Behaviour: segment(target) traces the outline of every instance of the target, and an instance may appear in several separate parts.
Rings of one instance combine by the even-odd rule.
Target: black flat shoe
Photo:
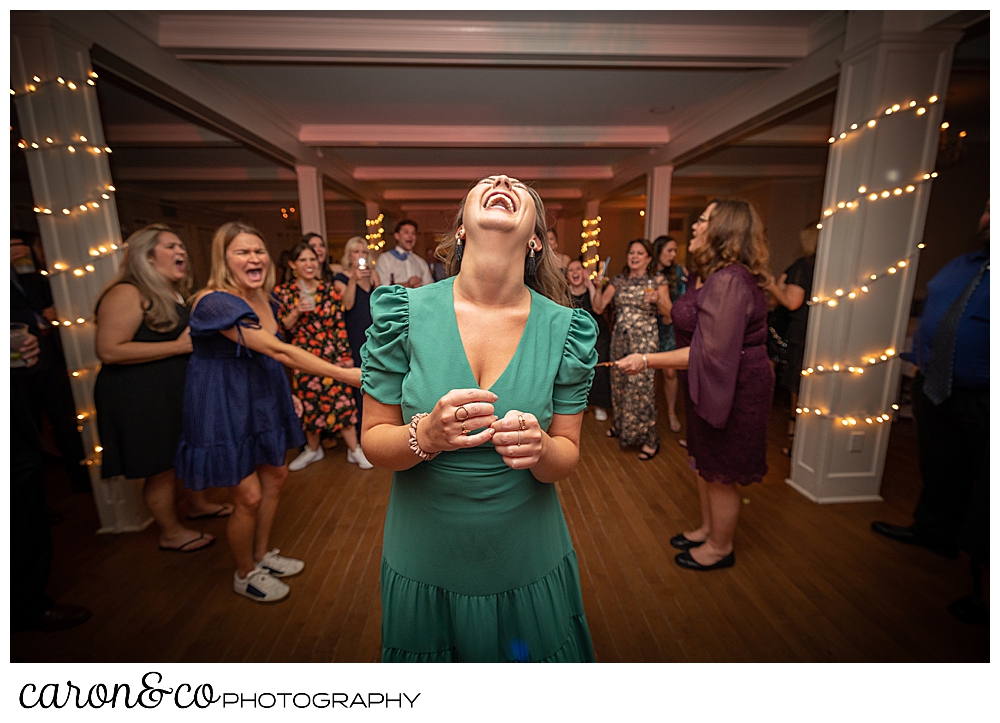
[[[672,547],[684,551],[703,545],[705,541],[693,541],[687,538],[681,533],[671,538],[669,542]]]
[[[660,449],[660,444],[658,444],[652,452],[647,452],[644,450],[640,450],[637,458],[641,461],[648,461],[652,459],[659,453]]]
[[[616,438],[619,436],[616,430],[612,427],[607,430],[606,435],[609,438]]]
[[[904,527],[880,521],[871,522],[871,528],[873,532],[898,542],[922,547],[934,553],[950,559],[958,559],[960,551],[957,544],[930,537],[922,532],[920,528],[915,525]]]
[[[675,561],[678,566],[686,569],[700,571],[708,571],[732,567],[735,563],[735,556],[733,551],[712,565],[702,565],[691,557],[689,549],[675,556]]]

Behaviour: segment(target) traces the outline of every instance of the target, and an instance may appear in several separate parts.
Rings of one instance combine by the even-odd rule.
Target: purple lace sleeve
[[[722,429],[727,423],[733,402],[746,330],[753,306],[752,290],[748,286],[748,280],[737,270],[730,267],[711,274],[699,295],[697,306],[697,323],[691,345],[688,369],[689,391],[698,415],[715,428]]]

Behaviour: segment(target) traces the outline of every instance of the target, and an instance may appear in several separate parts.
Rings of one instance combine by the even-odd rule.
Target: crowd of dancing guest
[[[192,352],[185,385],[182,434],[176,453],[176,470],[188,489],[230,488],[235,509],[228,521],[227,534],[236,566],[233,581],[233,591],[260,602],[281,600],[290,590],[280,578],[300,573],[305,562],[281,555],[278,548],[270,549],[270,537],[283,484],[287,476],[286,451],[305,442],[301,423],[283,366],[357,387],[360,383],[360,369],[338,366],[296,346],[280,342],[276,303],[270,294],[274,281],[274,269],[260,233],[250,226],[234,222],[222,225],[212,240],[210,282],[195,298],[190,318]]]
[[[773,281],[767,266],[768,253],[760,220],[752,206],[744,201],[719,200],[711,202],[694,225],[689,247],[692,281],[671,309],[678,348],[672,351],[631,354],[618,362],[619,369],[633,375],[657,368],[679,368],[684,393],[688,452],[697,470],[702,519],[700,526],[677,535],[669,542],[682,551],[675,559],[682,568],[704,571],[731,567],[735,562],[734,539],[742,497],[737,486],[761,481],[766,473],[766,436],[775,380],[766,351],[767,288]]]
[[[678,242],[670,236],[660,236],[653,243],[653,254],[655,265],[654,277],[658,292],[658,305],[659,315],[657,321],[659,344],[659,351],[670,351],[676,348],[675,334],[672,319],[672,305],[685,293],[688,276],[686,269],[676,261]],[[675,369],[663,369],[664,394],[667,403],[668,421],[671,431],[678,432],[682,429],[676,413],[678,386],[677,373]]]
[[[214,535],[189,528],[180,522],[176,507],[176,481],[174,456],[182,429],[182,402],[189,356],[192,349],[185,298],[192,288],[184,242],[165,225],[153,224],[136,231],[127,239],[123,260],[115,277],[98,296],[95,312],[97,326],[96,351],[102,365],[95,384],[94,396],[99,434],[103,448],[101,474],[106,478],[121,475],[131,479],[144,479],[143,498],[158,527],[160,550],[192,552],[212,545]],[[231,515],[233,506],[209,503],[203,491],[186,491],[188,520]]]
[[[594,311],[599,314],[613,301],[615,311],[611,345],[611,358],[617,360],[632,354],[648,354],[658,351],[659,345],[657,326],[658,303],[661,299],[656,284],[650,273],[653,251],[645,239],[634,239],[627,247],[626,262],[621,273],[608,282],[598,302],[594,304]],[[630,377],[620,374],[611,375],[611,397],[613,412],[613,427],[607,431],[607,436],[617,438],[622,447],[640,446],[639,460],[650,461],[660,450],[660,439],[657,429],[654,370],[645,369]]]
[[[321,269],[316,254],[308,244],[300,243],[291,251],[289,263],[293,279],[276,287],[273,292],[278,302],[278,317],[286,331],[285,338],[290,343],[339,366],[350,367],[355,366],[349,342],[341,293],[335,283],[320,279]],[[320,432],[340,432],[348,448],[346,459],[364,469],[372,469],[359,446],[357,430],[358,409],[352,388],[330,377],[312,374],[296,369],[292,377],[292,390],[303,406],[302,422],[306,435],[307,446],[289,465],[289,471],[297,471],[323,458],[324,454],[320,441]]]

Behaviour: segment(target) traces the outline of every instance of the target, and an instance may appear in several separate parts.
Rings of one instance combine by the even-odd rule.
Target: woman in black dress
[[[606,362],[610,360],[611,330],[603,314],[598,314],[594,309],[594,304],[600,302],[600,294],[579,259],[573,259],[566,267],[566,273],[574,308],[582,308],[589,312],[597,323],[599,332],[596,343],[598,362]],[[611,406],[610,376],[608,367],[597,367],[587,402],[594,407],[595,420],[604,422],[608,419],[607,409]]]
[[[96,307],[96,351],[103,364],[97,378],[94,392],[98,426],[102,447],[102,477],[123,476],[134,479],[144,478],[143,497],[160,529],[160,550],[191,552],[212,545],[214,536],[181,525],[175,507],[175,485],[174,456],[182,426],[182,403],[188,360],[192,347],[188,325],[189,311],[182,296],[191,288],[185,245],[166,225],[156,224],[142,228],[128,238],[120,271],[99,296]],[[203,492],[186,492],[189,519],[230,516],[233,506],[210,503]]]
[[[361,348],[366,340],[366,333],[372,322],[370,303],[371,292],[381,283],[377,271],[371,267],[365,240],[359,236],[354,236],[346,242],[341,264],[342,270],[334,276],[335,287],[342,297],[348,336],[355,367],[361,368]],[[362,395],[360,388],[355,388],[354,392],[358,415],[357,429],[360,433],[363,414]]]

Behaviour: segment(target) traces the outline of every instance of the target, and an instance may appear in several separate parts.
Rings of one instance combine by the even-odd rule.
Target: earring
[[[456,234],[455,256],[456,260],[459,264],[461,263],[464,251],[464,236],[460,232]]]
[[[528,276],[534,277],[536,273],[536,249],[533,241],[528,243],[530,251],[526,262]]]

